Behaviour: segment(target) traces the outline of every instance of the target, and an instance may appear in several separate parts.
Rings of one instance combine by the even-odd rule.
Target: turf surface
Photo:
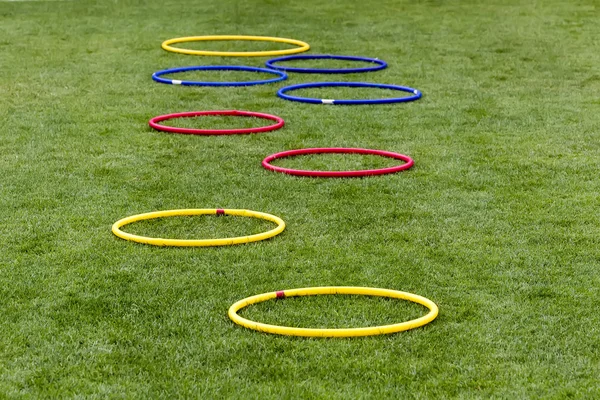
[[[516,1],[341,1],[99,1],[0,1],[0,240],[0,397],[221,398],[534,398],[600,398],[600,319],[595,306],[600,299],[599,204],[600,50],[597,2],[592,0],[529,2]],[[354,285],[397,289],[424,295],[440,305],[440,317],[426,327],[394,335],[359,339],[299,339],[262,334],[234,326],[226,316],[227,307],[240,298],[273,290],[322,285]],[[190,88],[154,83],[149,76],[156,70],[192,64],[264,66],[265,58],[202,58],[164,52],[159,44],[170,37],[208,34],[242,34],[290,37],[311,43],[311,52],[378,57],[390,66],[376,73],[333,76],[292,74],[287,82],[243,88]],[[249,209],[276,214],[289,224],[285,232],[270,240],[242,246],[193,249],[156,248],[123,241],[110,234],[111,223],[123,217],[153,210],[216,207]],[[314,179],[289,176],[264,170],[259,163],[266,155],[293,148],[330,146],[384,149],[410,155],[417,164],[410,170],[392,175],[359,179]],[[244,310],[242,315],[266,322],[325,327],[362,326],[400,321],[421,315],[422,307],[391,300],[322,296],[261,304]],[[272,113],[287,120],[283,130],[245,136],[205,137],[159,133],[146,126],[149,118],[166,113],[209,109],[238,109]],[[424,91],[422,100],[405,104],[347,107],[293,103],[274,97],[278,87],[312,81],[365,81],[411,86]],[[270,227],[270,223],[234,218],[197,217],[128,225],[128,231],[166,236],[250,234]],[[359,168],[383,161],[324,155],[282,160],[280,165],[299,167]],[[215,50],[253,50],[287,48],[279,44],[222,42],[193,47]],[[328,98],[386,94],[319,88],[305,94]],[[186,121],[193,126],[224,128],[241,126],[237,118]],[[209,79],[247,79],[255,75],[204,74]],[[303,62],[298,66],[341,67],[340,62]]]

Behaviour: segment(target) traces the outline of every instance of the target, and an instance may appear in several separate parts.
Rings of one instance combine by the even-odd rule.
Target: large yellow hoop
[[[112,232],[117,236],[123,239],[140,243],[161,246],[197,247],[214,246],[221,246],[239,244],[253,242],[267,239],[277,235],[285,229],[285,222],[280,218],[270,214],[248,210],[232,209],[181,209],[175,210],[159,211],[136,215],[124,218],[114,223],[112,227]],[[272,230],[262,233],[247,236],[215,239],[202,239],[194,240],[172,239],[155,238],[140,236],[121,231],[120,228],[125,225],[135,222],[163,217],[180,216],[195,216],[198,215],[228,215],[259,218],[276,223],[278,226]]]
[[[316,337],[349,337],[368,336],[394,333],[416,328],[424,325],[434,320],[438,314],[438,306],[427,298],[410,293],[387,289],[360,287],[315,287],[309,288],[293,289],[256,295],[236,302],[229,308],[228,315],[233,322],[250,329],[268,333],[293,336]],[[327,294],[366,295],[373,296],[386,297],[406,300],[420,304],[428,308],[430,312],[424,316],[413,320],[396,324],[372,327],[339,329],[322,329],[289,327],[272,325],[252,321],[239,316],[236,312],[246,306],[277,298],[298,296],[321,295]]]
[[[214,35],[210,36],[196,36],[175,38],[164,41],[161,46],[164,50],[172,52],[190,55],[215,56],[228,56],[249,57],[272,56],[287,55],[299,53],[309,50],[310,46],[305,42],[293,39],[282,38],[276,37],[258,36],[230,35]],[[282,50],[243,52],[231,52],[213,51],[195,50],[172,47],[171,44],[198,41],[224,41],[227,40],[263,41],[283,43],[300,46],[296,48]]]

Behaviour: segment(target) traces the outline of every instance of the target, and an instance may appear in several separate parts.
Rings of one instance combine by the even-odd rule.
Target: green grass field
[[[596,0],[558,1],[316,1],[134,1],[0,1],[0,398],[557,398],[600,398],[600,197],[600,6]],[[234,325],[227,316],[227,307],[243,297],[276,290],[325,285],[371,286],[417,293],[439,304],[440,317],[425,327],[393,335],[351,339],[307,339],[263,334]],[[195,65],[263,65],[267,58],[216,58],[187,56],[162,51],[161,42],[174,36],[236,34],[289,37],[311,43],[311,52],[378,57],[390,65],[380,72],[339,76],[291,74],[287,82],[243,88],[193,88],[154,83],[150,74],[164,68]],[[219,248],[159,248],[120,240],[109,231],[115,221],[131,214],[178,208],[242,208],[275,214],[286,221],[287,229],[273,240]],[[400,301],[349,296],[321,296],[267,302],[243,310],[240,314],[259,321],[305,327],[356,327],[398,322],[425,314],[424,307]],[[314,179],[289,176],[264,170],[259,163],[268,154],[293,148],[330,146],[382,149],[411,155],[416,166],[402,173],[361,179]],[[317,80],[365,81],[417,87],[425,95],[417,102],[374,106],[324,106],[288,102],[274,96],[278,87]],[[283,130],[253,135],[199,137],[156,132],[146,125],[151,117],[175,111],[238,109],[276,114],[287,120]],[[167,237],[205,238],[256,233],[272,228],[272,223],[242,218],[194,217],[127,225],[128,232]],[[369,157],[321,155],[277,161],[277,165],[299,168],[353,169],[389,166],[389,160]],[[228,128],[260,125],[262,121],[226,117],[171,121],[182,126]],[[392,92],[332,88],[302,91],[318,98],[391,96]],[[224,42],[189,46],[215,50],[253,50],[287,48],[273,43]],[[258,74],[198,73],[185,74],[185,79],[254,80]],[[302,67],[353,65],[333,62],[305,62]]]

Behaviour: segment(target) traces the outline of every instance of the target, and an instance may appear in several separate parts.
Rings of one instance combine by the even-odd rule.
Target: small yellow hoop
[[[438,314],[438,306],[427,298],[410,293],[387,289],[360,287],[313,287],[287,290],[256,295],[236,302],[229,308],[228,315],[233,322],[244,327],[262,332],[292,336],[315,337],[349,337],[368,336],[394,333],[416,328],[424,325],[434,320]],[[413,320],[396,324],[372,327],[340,329],[325,329],[299,328],[271,325],[252,321],[239,316],[236,312],[246,306],[277,298],[298,296],[321,295],[327,294],[365,295],[394,298],[411,301],[423,305],[431,311],[424,316]]]
[[[161,246],[195,247],[220,246],[239,244],[253,242],[267,239],[275,236],[282,232],[285,228],[285,222],[280,218],[270,214],[248,210],[232,209],[182,209],[178,210],[159,211],[140,214],[124,218],[114,223],[112,227],[112,232],[117,236],[123,239],[140,243]],[[180,216],[195,216],[197,215],[228,215],[259,218],[276,223],[277,227],[267,232],[246,236],[229,238],[188,240],[155,238],[140,236],[121,231],[120,228],[125,225],[135,222],[163,217]]]
[[[161,46],[164,50],[172,52],[190,55],[213,56],[228,56],[251,57],[270,56],[289,55],[304,52],[310,49],[310,45],[302,41],[291,39],[275,37],[259,36],[229,35],[213,35],[211,36],[196,36],[175,38],[164,41]],[[231,52],[211,51],[195,50],[172,47],[171,44],[198,41],[224,41],[227,40],[263,41],[291,44],[300,47],[296,48],[282,50],[243,52]]]

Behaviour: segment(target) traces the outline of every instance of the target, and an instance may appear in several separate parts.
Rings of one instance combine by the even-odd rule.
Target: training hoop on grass
[[[255,211],[239,209],[181,209],[177,210],[171,210],[151,212],[132,216],[124,218],[114,223],[112,227],[112,232],[117,236],[123,239],[140,243],[161,246],[194,247],[221,246],[239,244],[253,242],[268,239],[277,235],[285,229],[285,222],[279,217],[269,214]],[[245,236],[228,238],[187,240],[179,239],[171,239],[155,238],[140,236],[121,231],[120,228],[128,224],[144,220],[175,216],[196,216],[198,215],[227,215],[258,218],[277,223],[277,227],[269,231],[257,234]]]
[[[161,46],[164,50],[189,55],[214,56],[233,56],[244,57],[267,56],[276,56],[294,54],[304,52],[310,49],[309,44],[299,40],[275,37],[259,36],[233,35],[212,35],[208,36],[196,36],[175,38],[164,41]],[[263,41],[289,44],[299,46],[298,48],[268,51],[232,52],[213,51],[195,50],[172,47],[171,45],[177,43],[181,43],[197,41],[230,41],[232,40],[255,41]]]
[[[266,62],[266,66],[271,69],[281,70],[286,72],[309,73],[339,74],[344,73],[359,73],[375,71],[383,69],[387,67],[387,62],[374,58],[351,56],[325,55],[292,55],[294,56],[289,56],[272,59]],[[312,59],[330,59],[350,61],[361,61],[376,64],[376,66],[359,68],[325,69],[311,68],[302,68],[281,66],[275,64],[280,62],[296,60],[309,60]]]
[[[279,97],[287,100],[315,104],[359,105],[368,104],[380,104],[393,103],[408,102],[416,100],[422,97],[422,93],[418,90],[413,88],[395,85],[358,82],[315,82],[311,83],[293,85],[281,88],[277,93]],[[319,88],[322,87],[364,87],[386,89],[411,93],[411,96],[391,98],[373,99],[344,100],[309,98],[292,96],[285,94],[287,92],[300,89],[311,88]]]
[[[299,176],[322,177],[358,177],[367,176],[388,174],[397,172],[411,168],[414,164],[414,160],[409,156],[393,152],[380,150],[356,148],[307,148],[305,149],[299,149],[280,152],[266,157],[262,162],[262,166],[266,169],[287,174]],[[276,159],[292,156],[312,154],[322,154],[325,153],[361,154],[382,156],[405,161],[402,165],[391,167],[377,169],[348,171],[324,171],[302,170],[292,169],[275,166],[269,163]]]
[[[263,68],[243,66],[192,66],[190,67],[182,67],[169,69],[158,71],[153,73],[152,78],[156,82],[168,84],[188,86],[248,86],[272,83],[281,81],[287,79],[287,75],[285,72]],[[253,81],[231,82],[196,81],[187,81],[161,78],[162,75],[190,71],[196,71],[199,70],[213,70],[236,71],[246,71],[267,73],[277,75],[277,78]]]
[[[256,112],[232,110],[218,110],[214,111],[200,111],[176,113],[158,116],[151,119],[149,122],[150,127],[160,131],[185,134],[208,135],[243,134],[266,132],[279,129],[284,126],[284,120],[277,116]],[[168,126],[159,124],[159,122],[172,119],[186,117],[196,117],[198,116],[228,116],[251,117],[266,119],[276,121],[273,125],[251,128],[229,129],[198,129],[175,127]]]
[[[350,337],[369,336],[395,333],[420,327],[434,320],[437,316],[439,311],[437,305],[427,298],[414,294],[394,290],[363,287],[315,287],[307,288],[286,290],[261,294],[246,298],[235,303],[229,308],[228,315],[233,322],[244,327],[262,332],[282,335],[310,337]],[[237,311],[247,306],[273,299],[281,299],[286,297],[320,295],[328,294],[361,295],[384,297],[406,300],[425,306],[430,310],[428,314],[416,319],[400,323],[373,327],[338,329],[327,329],[301,328],[271,325],[249,320],[238,315]]]

